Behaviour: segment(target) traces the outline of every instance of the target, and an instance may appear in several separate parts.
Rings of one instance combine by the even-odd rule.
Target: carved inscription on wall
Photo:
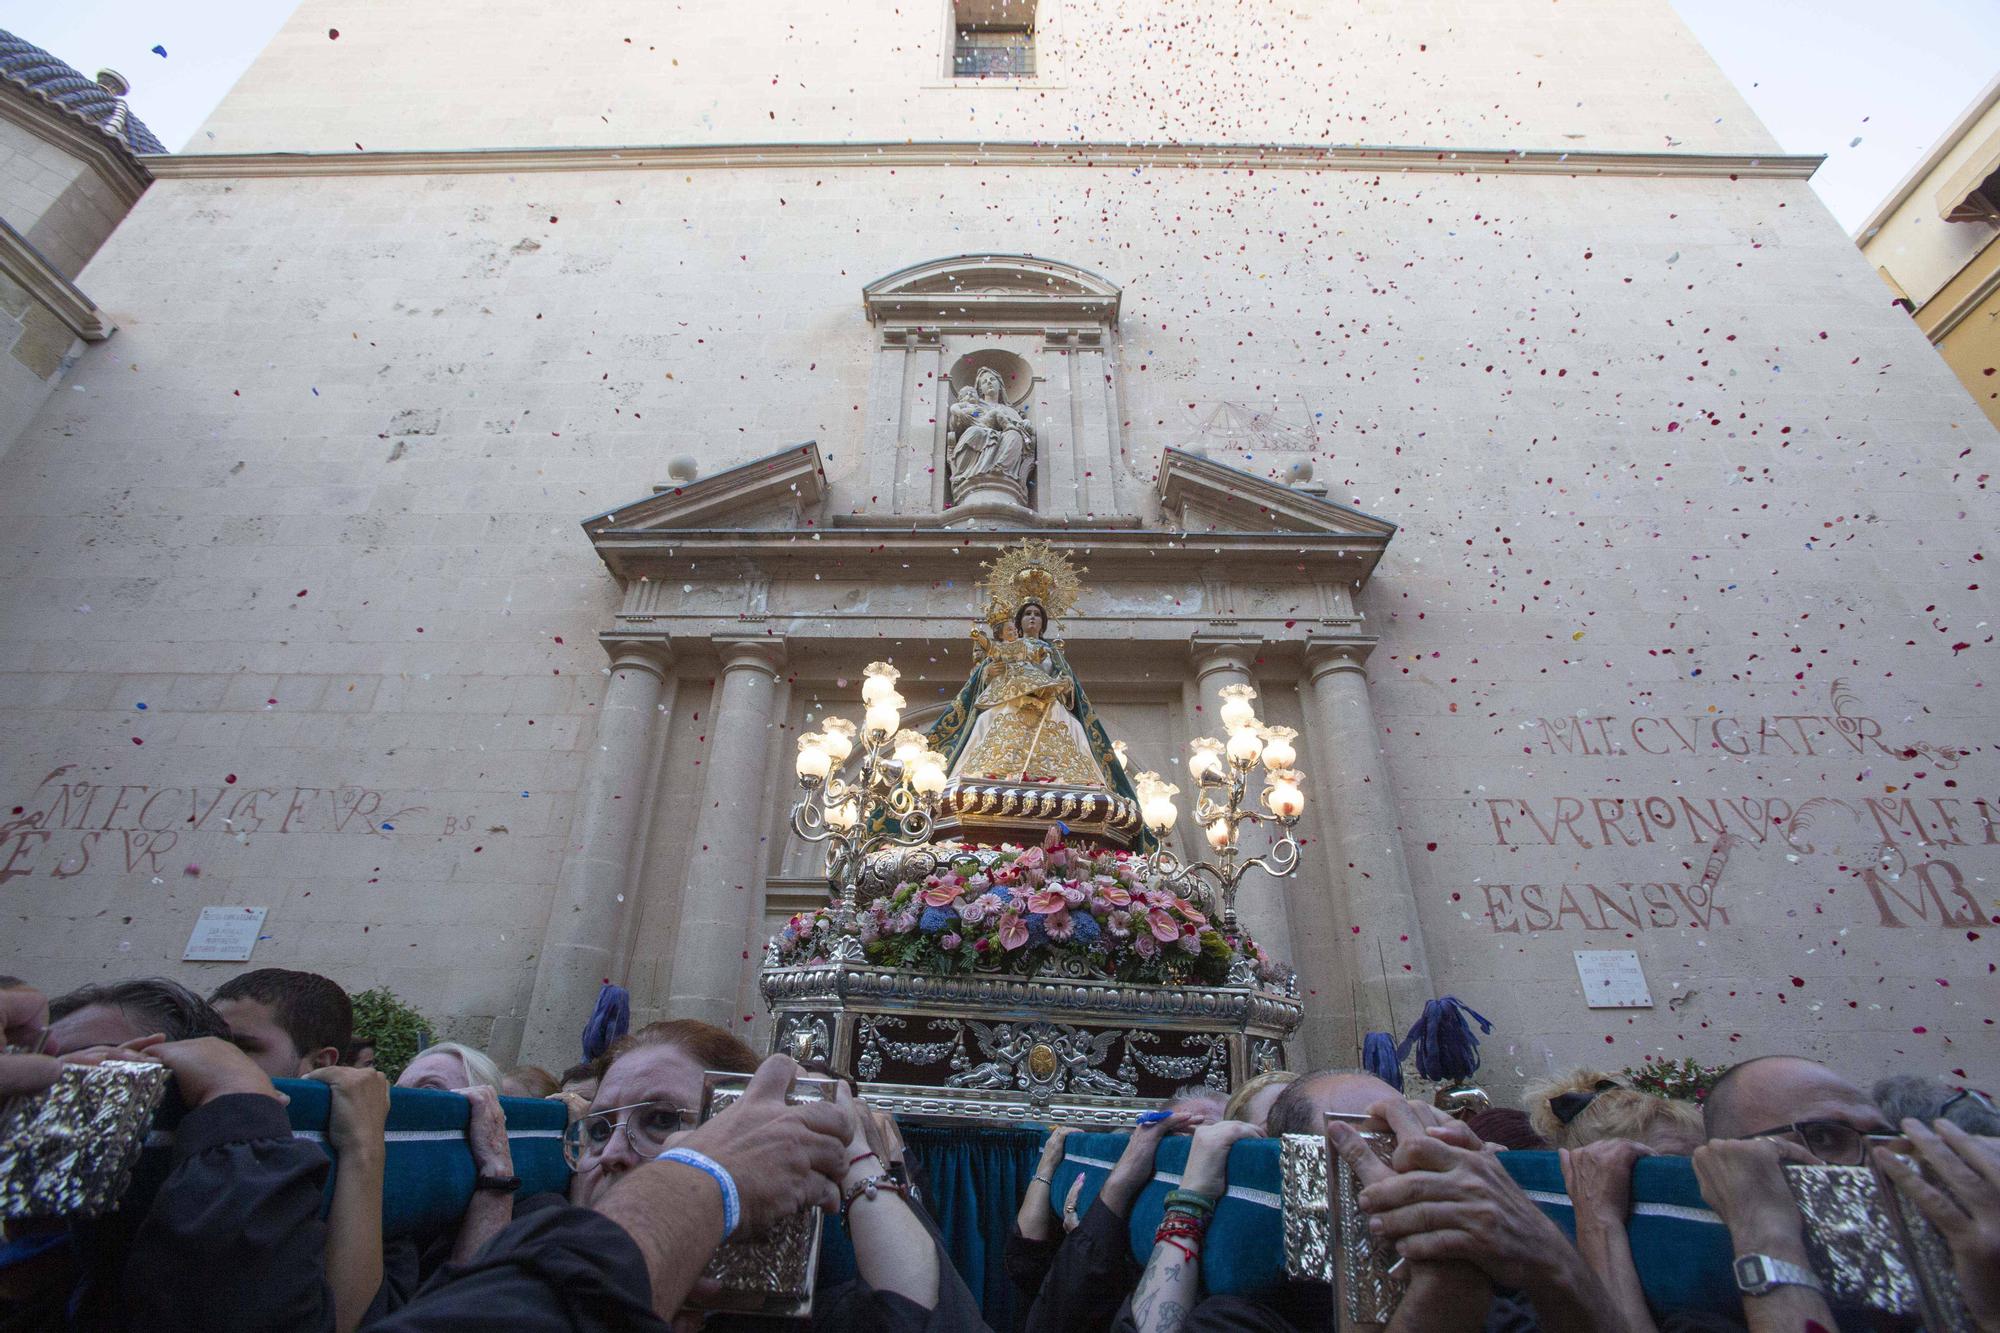
[[[191,850],[206,835],[243,842],[254,836],[309,834],[382,837],[395,832],[396,820],[424,813],[422,805],[389,809],[383,792],[362,786],[250,786],[231,774],[213,784],[101,783],[74,777],[75,765],[65,765],[47,774],[26,797],[0,808],[0,883],[37,874],[63,880],[91,871],[158,875],[169,854]],[[456,818],[447,832],[460,831]]]
[[[1824,712],[1745,716],[1716,710],[1683,716],[1599,714],[1533,719],[1523,725],[1525,754],[1568,761],[1601,761],[1615,794],[1532,793],[1478,798],[1495,844],[1506,849],[1548,848],[1568,852],[1585,875],[1556,882],[1476,882],[1472,907],[1493,933],[1620,932],[1715,928],[1732,924],[1726,871],[1733,856],[1758,866],[1759,880],[1811,878],[1817,893],[1842,903],[1850,920],[1889,928],[1977,926],[1995,918],[1978,898],[1973,877],[1948,854],[1957,847],[2000,845],[2000,795],[1965,795],[1958,774],[1968,752],[1959,745],[1893,734],[1836,680]],[[1596,859],[1647,847],[1681,855],[1686,875],[1650,881],[1586,877]],[[1621,760],[1642,756],[1725,761],[1695,783],[1662,778],[1656,790],[1630,791],[1618,775]],[[1740,770],[1790,760],[1840,763],[1790,796],[1743,794]],[[1834,772],[1878,794],[1823,794]]]

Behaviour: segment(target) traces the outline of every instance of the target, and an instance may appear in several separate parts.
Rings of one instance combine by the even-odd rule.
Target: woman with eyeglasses
[[[635,1166],[655,1158],[668,1147],[667,1137],[699,1124],[704,1070],[753,1074],[759,1061],[750,1047],[729,1032],[702,1022],[684,1019],[651,1023],[619,1039],[606,1054],[606,1067],[588,1111],[569,1126],[564,1139],[565,1154],[573,1170],[569,1201],[587,1207],[610,1185]]]

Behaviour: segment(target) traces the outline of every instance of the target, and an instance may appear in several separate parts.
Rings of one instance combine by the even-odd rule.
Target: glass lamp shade
[[[894,693],[896,683],[900,676],[899,670],[887,662],[871,662],[866,668],[862,689],[863,704],[872,708]]]
[[[795,769],[797,775],[802,779],[815,779],[824,780],[831,772],[833,761],[825,746],[825,737],[816,733],[809,733],[799,737]]]
[[[888,697],[870,705],[867,710],[862,727],[865,736],[872,742],[881,740],[896,733],[900,726],[900,698],[892,690]],[[889,699],[895,699],[898,703],[890,703]]]
[[[854,747],[857,728],[851,720],[845,718],[831,717],[825,720],[820,743],[829,756],[834,767],[844,764]]]
[[[857,826],[860,821],[860,812],[858,799],[850,798],[828,807],[826,813],[826,824],[837,832],[846,832]]]
[[[896,762],[904,767],[906,773],[913,767],[918,757],[928,751],[928,739],[920,733],[909,729],[896,732],[892,745],[892,755]]]
[[[1191,755],[1188,764],[1191,777],[1198,783],[1209,776],[1221,776],[1223,742],[1211,737],[1203,737],[1190,742]]]
[[[1297,754],[1293,743],[1298,734],[1294,728],[1279,726],[1267,727],[1262,756],[1262,761],[1271,772],[1289,768],[1296,762]]]
[[[1234,684],[1223,687],[1219,692],[1221,703],[1219,714],[1223,726],[1233,732],[1254,723],[1255,715],[1252,702],[1257,696],[1255,688],[1246,684]]]
[[[1146,771],[1134,777],[1134,789],[1139,799],[1143,821],[1152,831],[1161,832],[1172,827],[1178,820],[1178,810],[1172,798],[1180,791],[1178,787],[1162,780],[1157,773]]]
[[[1264,803],[1271,813],[1282,818],[1294,818],[1301,814],[1305,803],[1302,789],[1298,781],[1299,775],[1293,772],[1282,771],[1274,774],[1271,782],[1264,791]]]
[[[947,772],[942,755],[932,751],[926,751],[917,758],[908,780],[912,789],[922,796],[934,796],[942,792],[947,780]]]
[[[1256,763],[1264,747],[1263,738],[1254,726],[1245,726],[1232,733],[1227,746],[1227,753],[1231,762],[1242,767],[1248,767]]]
[[[1218,819],[1207,826],[1206,831],[1207,839],[1212,849],[1220,851],[1232,846],[1236,840],[1236,831],[1227,819]]]

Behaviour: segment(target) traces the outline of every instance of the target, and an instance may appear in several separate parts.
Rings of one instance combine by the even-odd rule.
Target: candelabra
[[[1197,789],[1196,819],[1203,828],[1216,860],[1184,862],[1165,846],[1165,838],[1180,816],[1174,798],[1181,788],[1148,771],[1133,778],[1143,820],[1159,842],[1146,864],[1148,878],[1187,896],[1203,896],[1213,908],[1219,899],[1221,927],[1233,936],[1237,929],[1235,902],[1240,880],[1254,868],[1278,879],[1290,876],[1298,866],[1300,848],[1292,833],[1304,809],[1303,775],[1296,770],[1295,729],[1261,724],[1250,701],[1257,696],[1251,685],[1239,684],[1222,688],[1220,718],[1229,735],[1227,742],[1206,736],[1192,741],[1188,769]],[[1238,845],[1241,824],[1272,824],[1283,833],[1262,856],[1244,857]],[[1260,760],[1266,771],[1262,800],[1266,814],[1244,808],[1244,802]]]
[[[830,952],[837,961],[855,962],[864,959],[856,902],[859,881],[868,854],[886,847],[919,845],[929,839],[938,798],[946,784],[946,762],[921,733],[900,728],[904,698],[894,688],[900,672],[888,663],[872,662],[866,669],[862,693],[865,712],[861,727],[844,718],[826,718],[823,731],[800,736],[795,770],[804,794],[792,811],[792,827],[806,841],[827,843],[826,865],[829,882],[837,887],[836,923],[839,932]],[[862,750],[859,771],[852,781],[838,775],[856,747],[857,731]]]

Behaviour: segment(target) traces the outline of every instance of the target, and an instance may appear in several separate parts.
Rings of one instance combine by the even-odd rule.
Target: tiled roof
[[[140,120],[133,116],[123,100],[50,53],[6,31],[0,29],[0,77],[26,89],[70,115],[99,128],[135,154],[162,154],[169,151]]]

